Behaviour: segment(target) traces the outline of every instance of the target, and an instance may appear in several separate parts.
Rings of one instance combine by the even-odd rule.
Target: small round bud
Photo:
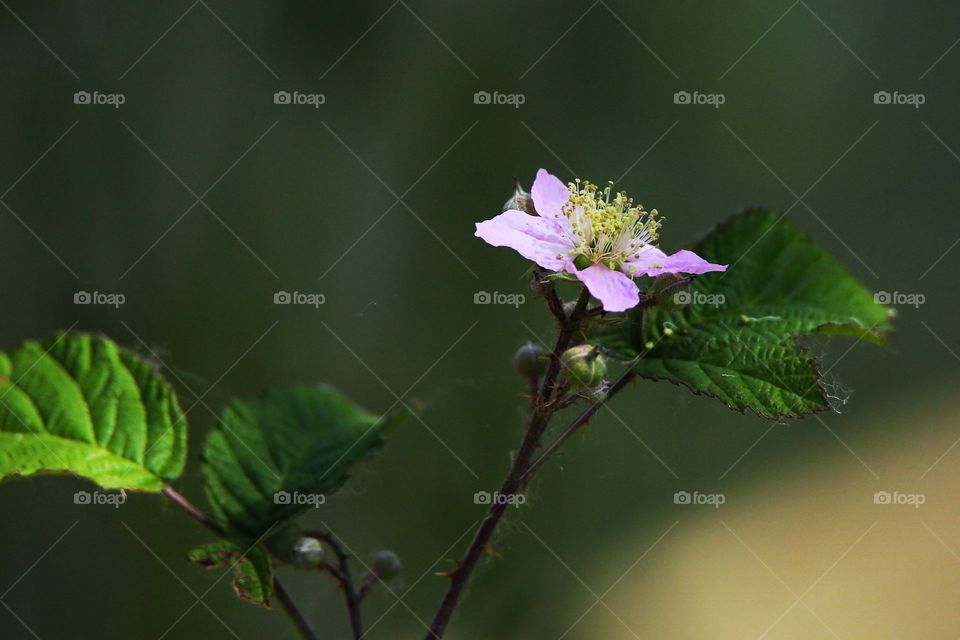
[[[379,552],[374,556],[371,567],[373,573],[379,578],[386,581],[396,578],[400,573],[402,567],[401,562],[397,554],[389,550],[385,550]]]
[[[526,213],[530,215],[537,215],[532,198],[529,193],[524,190],[520,184],[519,180],[514,179],[514,194],[504,203],[502,211],[513,210],[518,210]]]
[[[310,569],[319,566],[323,560],[324,556],[324,549],[321,542],[318,539],[310,537],[301,537],[293,546],[291,557],[291,562],[296,566],[303,569]]]
[[[664,274],[656,278],[646,294],[659,307],[665,310],[675,310],[683,307],[690,303],[691,294],[689,289],[690,279],[686,277],[674,274]]]
[[[532,342],[528,342],[517,350],[513,358],[513,364],[518,373],[524,377],[536,379],[543,375],[548,367],[548,353],[546,349],[537,343]]]
[[[573,347],[565,351],[561,357],[561,361],[566,377],[573,387],[583,389],[592,389],[601,384],[606,373],[606,361],[602,354],[592,345],[585,344]]]

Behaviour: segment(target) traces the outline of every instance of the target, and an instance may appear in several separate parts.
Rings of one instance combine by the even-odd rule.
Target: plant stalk
[[[581,324],[590,296],[586,288],[582,289],[573,312],[568,317],[563,314],[562,307],[553,287],[549,286],[544,293],[550,308],[560,323],[560,329],[548,369],[544,376],[525,434],[511,466],[498,491],[500,495],[512,495],[518,492],[525,471],[537,449],[556,407],[553,402],[561,368],[561,355],[570,345]],[[505,512],[507,504],[493,502],[471,543],[457,567],[450,575],[450,584],[430,626],[426,640],[440,640],[461,598],[467,584]]]

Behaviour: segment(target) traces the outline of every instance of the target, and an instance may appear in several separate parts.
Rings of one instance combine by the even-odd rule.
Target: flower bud
[[[573,347],[565,351],[561,357],[561,361],[565,375],[572,386],[585,390],[594,388],[601,384],[606,373],[606,362],[602,354],[592,345],[585,344]]]
[[[296,566],[302,569],[311,569],[320,565],[324,557],[324,549],[320,540],[310,537],[301,537],[293,546],[291,557],[291,562]]]
[[[389,550],[385,550],[379,552],[374,556],[371,567],[373,573],[379,578],[385,581],[391,580],[395,578],[400,574],[401,568],[401,562],[397,554]]]
[[[657,277],[647,292],[648,297],[659,307],[667,311],[679,309],[689,304],[690,294],[689,287],[690,279],[678,274],[665,274]]]
[[[549,364],[547,350],[539,344],[532,342],[528,342],[517,350],[513,357],[513,364],[518,373],[527,378],[537,379],[544,374]]]
[[[530,215],[537,215],[532,198],[529,193],[524,190],[520,184],[519,180],[514,178],[514,194],[504,203],[502,211],[513,210],[518,210],[526,213]]]

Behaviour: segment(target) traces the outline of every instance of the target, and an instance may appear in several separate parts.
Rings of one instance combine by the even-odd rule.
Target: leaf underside
[[[234,574],[233,588],[239,598],[270,609],[270,599],[273,594],[273,574],[268,554],[259,546],[254,546],[245,552],[238,544],[229,540],[220,540],[193,549],[186,554],[189,561],[209,569],[226,568]]]

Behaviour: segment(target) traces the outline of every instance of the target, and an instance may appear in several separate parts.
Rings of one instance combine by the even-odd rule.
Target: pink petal
[[[535,262],[542,267],[555,271],[561,271],[568,260],[566,253],[573,245],[564,235],[562,225],[556,221],[541,217],[532,216],[517,210],[509,210],[489,220],[477,223],[475,235],[494,246],[506,246],[512,248],[526,258]]]
[[[643,275],[654,276],[666,273],[680,273],[699,274],[716,271],[725,271],[728,266],[710,263],[693,252],[686,250],[681,250],[669,256],[657,248],[651,245],[646,245],[639,250],[634,259],[626,262],[625,267],[628,273],[635,276]]]
[[[569,199],[570,193],[566,184],[542,168],[538,171],[531,190],[531,195],[536,211],[541,217],[554,219],[564,217],[562,209]]]
[[[619,271],[612,270],[603,265],[596,264],[578,272],[571,264],[567,269],[576,274],[579,279],[584,283],[591,294],[602,302],[604,310],[611,312],[625,311],[639,304],[639,292],[637,286],[630,277]]]

